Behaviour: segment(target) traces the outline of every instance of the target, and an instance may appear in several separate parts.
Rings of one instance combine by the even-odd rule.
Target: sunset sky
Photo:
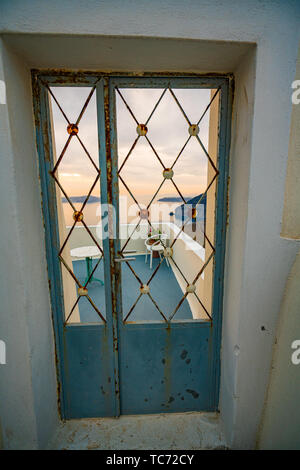
[[[168,90],[148,123],[148,137],[166,167],[170,167],[188,137],[188,125],[179,108]],[[162,181],[162,167],[144,137],[141,137],[125,165],[121,174],[139,202],[147,204]],[[184,196],[191,197],[199,194],[206,188],[207,159],[195,137],[192,137],[174,168],[174,180]],[[76,138],[72,138],[71,142],[63,158],[59,168],[59,175],[61,183],[70,196],[86,195],[95,178],[96,173]],[[162,89],[120,89],[140,124],[145,122],[163,91]],[[119,166],[137,136],[136,123],[117,93],[117,125]],[[79,124],[79,135],[93,159],[98,166],[98,150],[96,100],[95,92]],[[52,90],[70,121],[75,122],[90,91],[88,87],[56,87]],[[210,100],[210,90],[198,89],[189,90],[175,89],[174,91],[185,112],[192,123],[197,122]],[[68,137],[66,129],[67,123],[52,98],[52,105],[56,147],[56,153],[59,155]],[[208,143],[209,110],[201,123],[199,136],[207,149]],[[170,181],[166,181],[157,197],[176,196],[176,190]],[[120,194],[128,193],[120,181]],[[97,187],[93,195],[99,195],[99,187]]]

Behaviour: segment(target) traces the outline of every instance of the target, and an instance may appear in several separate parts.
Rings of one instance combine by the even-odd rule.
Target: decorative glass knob
[[[147,126],[144,124],[139,124],[136,129],[138,135],[141,136],[145,136],[147,134],[148,130]]]
[[[142,294],[148,294],[150,291],[150,289],[148,285],[147,284],[143,284],[140,288],[141,295]]]
[[[188,207],[186,213],[187,217],[189,218],[196,219],[197,215],[197,208],[193,207],[195,208]]]
[[[84,287],[79,287],[78,290],[78,295],[81,296],[87,296],[88,294],[88,289]]]
[[[192,136],[197,136],[199,133],[199,126],[197,124],[193,124],[189,126],[189,134]]]
[[[171,179],[173,177],[174,173],[174,171],[170,168],[165,168],[163,171],[163,177],[166,179]]]
[[[73,213],[73,217],[74,221],[79,222],[83,220],[83,212],[79,211],[76,211]]]
[[[195,208],[188,208],[187,212],[187,216],[190,218],[191,218],[195,219],[197,215],[197,208],[193,207]]]
[[[196,289],[196,286],[193,284],[188,284],[186,288],[186,293],[194,293]]]
[[[192,218],[194,218],[194,220],[197,216],[197,209],[196,208],[192,208],[192,212],[191,210],[192,214]]]
[[[75,124],[70,124],[67,126],[67,130],[68,134],[73,135],[71,136],[78,134],[78,126]]]
[[[141,209],[141,211],[139,213],[140,218],[143,219],[148,219],[149,217],[149,213],[148,209]]]
[[[173,248],[171,247],[168,247],[164,248],[164,256],[167,257],[171,257],[173,254]]]

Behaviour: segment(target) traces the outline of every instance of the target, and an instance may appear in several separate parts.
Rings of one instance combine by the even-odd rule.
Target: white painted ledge
[[[118,418],[107,418],[72,420],[60,424],[53,438],[48,444],[47,449],[56,450],[132,450],[179,450],[184,449],[188,450],[207,449],[225,449],[226,445],[217,413],[192,413],[177,413],[131,416],[122,416]]]

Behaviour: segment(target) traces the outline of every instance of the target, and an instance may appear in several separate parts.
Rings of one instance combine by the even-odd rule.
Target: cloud
[[[184,115],[168,89],[148,123],[148,136],[164,166],[171,166],[189,137],[188,124]],[[132,189],[139,193],[143,191],[153,193],[162,180],[163,167],[151,149],[145,138],[141,137],[125,165],[121,174]],[[174,179],[180,187],[181,191],[190,194],[205,189],[207,169],[207,158],[198,142],[192,137],[174,167],[175,174]],[[74,177],[74,181],[68,181],[68,190],[73,194],[81,194],[93,181],[96,175],[96,171],[76,138],[72,138],[71,142],[59,166],[59,173],[63,180],[70,180]],[[118,149],[119,159],[120,164],[124,159],[137,136],[136,128],[137,124],[117,93],[116,97]],[[142,123],[146,122],[163,91],[163,89],[121,89],[121,92],[131,108],[138,121]],[[99,166],[98,131],[96,102],[95,92],[79,124],[79,135],[95,164]],[[186,114],[191,123],[196,123],[203,113],[210,99],[210,90],[188,89],[176,89],[174,91]],[[57,87],[52,90],[71,122],[75,122],[90,91],[89,87]],[[68,137],[67,130],[67,122],[57,106],[52,99],[56,154],[60,154]],[[200,123],[200,137],[205,147],[208,147],[209,117],[209,111]]]

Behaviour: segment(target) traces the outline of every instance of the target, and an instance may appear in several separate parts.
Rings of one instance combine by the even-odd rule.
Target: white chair
[[[167,239],[167,235],[165,234],[156,234],[149,237],[145,240],[145,245],[147,250],[145,256],[145,263],[147,262],[148,252],[149,250],[150,258],[150,269],[152,269],[153,251],[158,252],[160,259],[162,259],[162,253],[164,250],[164,246],[161,241],[162,239],[162,241]],[[165,258],[166,260],[167,265],[169,266],[169,262],[167,258]],[[150,241],[154,240],[154,242]]]

